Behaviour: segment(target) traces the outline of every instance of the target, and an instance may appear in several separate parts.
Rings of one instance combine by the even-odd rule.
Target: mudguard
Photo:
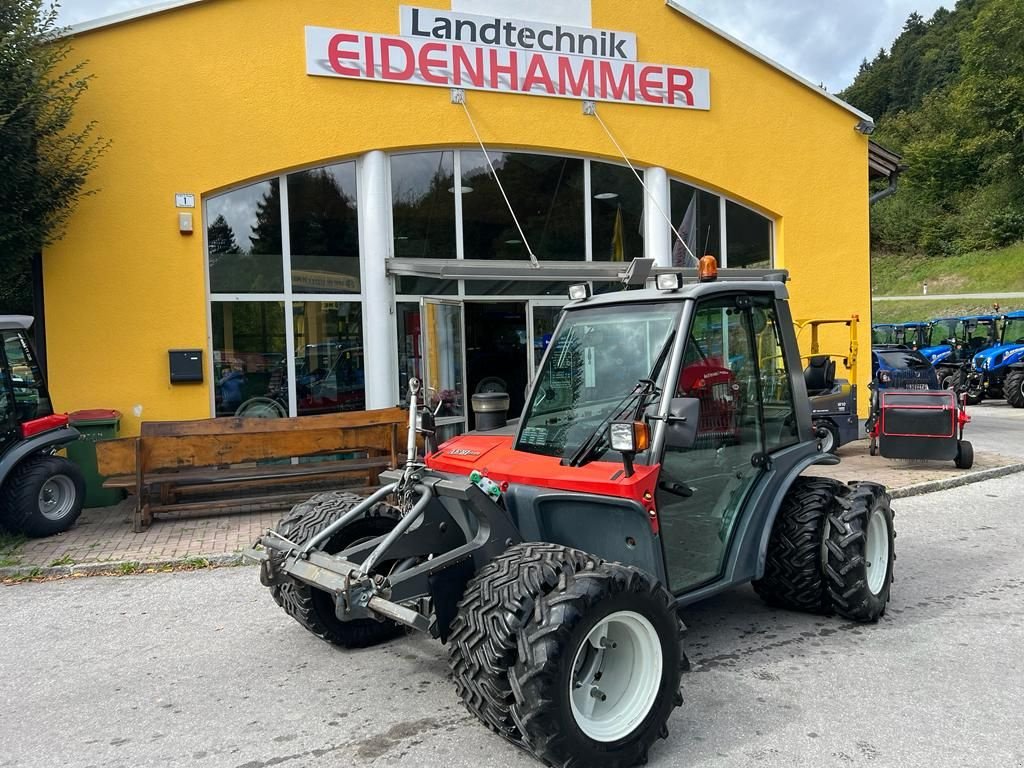
[[[72,442],[80,438],[80,433],[72,427],[67,426],[39,434],[17,443],[6,453],[0,459],[0,485],[2,485],[9,473],[25,458],[33,454],[43,452],[58,446]]]

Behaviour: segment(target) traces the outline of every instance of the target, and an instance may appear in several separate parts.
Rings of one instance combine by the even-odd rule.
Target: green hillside
[[[987,314],[994,314],[991,302],[963,300],[965,301],[877,301],[873,303],[872,323],[897,323],[928,320],[940,317],[961,317],[966,315]],[[1024,308],[1024,299],[1000,304],[1000,313]]]
[[[977,252],[945,257],[910,255],[877,254],[872,257],[872,288],[874,296],[920,295],[923,285],[927,281],[929,294],[940,294],[1024,292],[1024,242],[998,250]]]

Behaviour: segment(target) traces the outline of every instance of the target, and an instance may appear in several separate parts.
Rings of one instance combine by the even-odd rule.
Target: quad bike
[[[0,417],[0,527],[31,537],[42,537],[66,531],[74,525],[82,510],[85,494],[85,481],[77,465],[54,453],[60,447],[78,439],[79,432],[70,426],[67,414],[54,414],[47,389],[28,337],[32,318],[20,316],[0,316]]]
[[[681,702],[680,679],[685,662],[680,608],[749,581],[770,605],[872,623],[884,614],[892,580],[894,531],[889,495],[881,485],[803,476],[812,465],[839,463],[822,448],[812,420],[782,272],[717,271],[704,264],[699,282],[691,270],[657,270],[655,287],[592,297],[584,286],[564,311],[516,427],[469,433],[435,446],[432,413],[421,409],[419,383],[411,381],[407,464],[382,475],[385,485],[365,500],[342,491],[321,494],[297,506],[247,551],[276,602],[303,627],[330,643],[349,648],[373,645],[413,628],[445,642],[455,686],[467,709],[496,732],[551,765],[602,767],[641,764]],[[425,458],[418,456],[417,434],[424,436]]]

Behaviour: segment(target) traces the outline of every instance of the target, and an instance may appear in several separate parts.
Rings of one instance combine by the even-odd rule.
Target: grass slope
[[[877,301],[873,302],[873,323],[897,323],[928,320],[940,317],[960,317],[968,315],[993,314],[992,302],[967,300],[961,301]],[[1024,300],[1006,301],[1000,304],[1000,313],[1024,308]]]
[[[928,294],[949,294],[995,292],[1024,292],[1024,241],[1003,249],[948,257],[936,257],[877,254],[872,257],[872,281],[874,296],[921,295],[923,282],[928,282]],[[875,304],[876,313],[880,310],[885,303]]]

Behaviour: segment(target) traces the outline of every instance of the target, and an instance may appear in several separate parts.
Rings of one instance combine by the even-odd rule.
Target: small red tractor
[[[0,316],[0,473],[0,527],[31,537],[44,537],[70,529],[81,513],[85,496],[85,481],[78,466],[54,453],[61,447],[79,438],[79,432],[70,426],[67,414],[54,414],[46,385],[29,340],[30,316]]]
[[[261,564],[261,579],[279,605],[302,626],[328,642],[347,648],[374,645],[413,627],[446,643],[454,683],[467,709],[498,733],[552,766],[623,767],[643,762],[678,704],[684,658],[679,609],[749,581],[770,605],[872,623],[883,614],[891,593],[894,530],[889,494],[871,482],[846,483],[802,474],[813,465],[839,463],[823,448],[812,418],[783,272],[716,271],[711,263],[700,273],[656,269],[655,287],[596,296],[577,286],[548,347],[519,421],[491,431],[465,434],[434,447],[432,414],[420,408],[418,383],[411,383],[408,463],[383,475],[386,484],[366,500],[341,491],[323,493],[296,507],[246,553]],[[416,432],[426,435],[426,457],[417,458]],[[611,343],[628,354],[603,355]]]

